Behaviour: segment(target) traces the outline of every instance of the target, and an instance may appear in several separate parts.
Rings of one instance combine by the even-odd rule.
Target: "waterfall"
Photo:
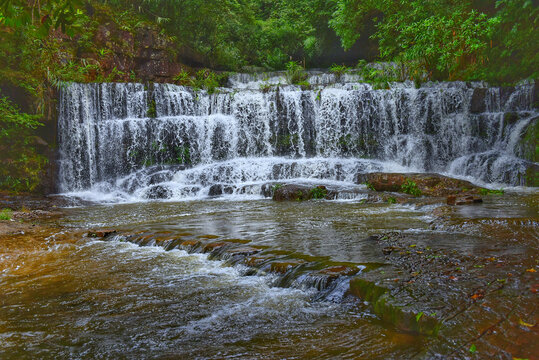
[[[299,179],[306,181],[321,180],[353,184],[358,173],[377,171],[398,171],[439,172],[472,177],[479,181],[512,185],[527,185],[526,176],[538,168],[523,148],[522,141],[531,128],[537,126],[538,112],[534,105],[535,87],[532,82],[509,88],[486,87],[483,83],[429,83],[417,89],[410,83],[394,84],[390,89],[376,90],[369,85],[360,83],[351,75],[337,83],[334,74],[311,73],[309,89],[291,85],[261,86],[282,83],[282,77],[276,72],[264,81],[260,76],[236,75],[230,79],[230,87],[220,88],[214,93],[168,84],[71,84],[61,92],[59,106],[59,187],[62,192],[100,191],[109,193],[116,192],[144,198],[181,198],[207,195],[213,185],[219,184],[232,191],[259,194],[264,183]]]

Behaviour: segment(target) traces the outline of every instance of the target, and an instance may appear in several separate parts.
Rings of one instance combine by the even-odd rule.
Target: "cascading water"
[[[206,196],[219,186],[219,193],[261,195],[265,184],[273,182],[322,180],[352,187],[359,173],[378,171],[429,171],[472,177],[478,181],[525,185],[530,173],[536,170],[538,164],[525,159],[527,155],[521,140],[537,124],[538,112],[534,106],[535,84],[525,84],[512,88],[488,88],[480,83],[451,83],[429,84],[417,89],[410,84],[397,84],[387,90],[374,90],[370,85],[358,83],[352,74],[336,84],[334,74],[315,74],[310,77],[311,89],[305,90],[298,86],[261,86],[261,79],[243,74],[232,77],[228,88],[221,88],[214,94],[168,84],[154,84],[148,88],[141,84],[72,84],[62,91],[59,108],[59,185],[62,192],[97,192],[125,198],[186,198]],[[265,84],[282,82],[277,73]]]

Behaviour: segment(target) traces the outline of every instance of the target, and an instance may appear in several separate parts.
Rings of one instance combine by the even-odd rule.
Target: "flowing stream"
[[[535,265],[539,247],[538,191],[529,180],[538,167],[529,152],[529,135],[537,127],[538,111],[534,106],[535,86],[527,82],[513,88],[486,87],[485,83],[452,83],[426,84],[417,90],[412,84],[393,84],[390,89],[376,90],[349,74],[337,79],[335,75],[312,72],[309,90],[296,86],[275,86],[284,82],[282,74],[256,75],[238,74],[214,94],[169,84],[72,84],[62,91],[59,106],[59,191],[66,196],[91,201],[88,205],[63,209],[62,229],[41,235],[0,238],[0,359],[99,359],[106,358],[183,359],[255,359],[464,358],[472,342],[478,346],[477,357],[524,358],[538,350],[532,330],[522,334],[509,327],[494,338],[476,336],[518,301],[524,303],[509,317],[516,328],[527,330],[517,320],[532,322],[537,315],[524,280],[505,288],[520,294],[496,292],[485,306],[475,306],[468,292],[480,286],[499,285],[509,272],[531,276],[525,269]],[[509,189],[505,196],[485,195],[483,204],[452,208],[448,213],[440,212],[439,204],[418,201],[407,204],[369,203],[358,175],[375,172],[436,172],[473,181],[487,187]],[[443,313],[441,336],[423,336],[382,320],[373,308],[350,293],[350,280],[377,272],[380,281],[402,282],[411,293],[402,293],[402,303],[430,316]],[[287,183],[321,184],[340,190],[337,199],[302,202],[275,202],[270,199],[272,185]],[[400,254],[425,255],[425,264],[437,277],[425,280],[410,269],[389,266],[383,235],[397,233],[407,241]],[[105,239],[86,237],[88,230],[107,228],[118,231]],[[327,269],[352,270],[333,277]]]

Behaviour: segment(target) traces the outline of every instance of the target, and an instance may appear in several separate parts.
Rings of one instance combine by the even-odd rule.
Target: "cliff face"
[[[181,45],[174,39],[164,34],[156,25],[142,21],[135,22],[116,18],[105,8],[96,9],[92,8],[89,12],[94,20],[91,38],[91,46],[80,40],[84,37],[80,35],[73,39],[76,47],[75,57],[98,64],[98,70],[90,73],[88,80],[93,81],[98,80],[99,70],[105,79],[117,81],[172,82],[174,77],[182,70],[200,66],[204,63],[203,57],[185,46]]]

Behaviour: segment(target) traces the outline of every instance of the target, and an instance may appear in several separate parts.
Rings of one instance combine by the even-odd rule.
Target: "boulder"
[[[208,194],[210,196],[219,196],[225,194],[232,194],[234,191],[233,187],[221,184],[215,184],[210,187]]]
[[[161,185],[156,185],[149,188],[145,191],[144,197],[148,199],[167,199],[171,198],[173,194],[171,189],[165,186]]]
[[[337,191],[329,190],[323,185],[313,187],[305,185],[289,184],[274,188],[273,195],[273,200],[280,201],[303,201],[307,200],[324,198],[325,199],[335,199],[337,195]]]
[[[430,196],[435,196],[439,197],[457,194],[475,194],[479,192],[480,188],[467,181],[452,178],[437,174],[421,173],[379,173],[360,174],[356,179],[357,183],[367,183],[369,187],[377,191],[386,191],[397,192],[401,191],[401,187],[409,180],[415,183],[417,187],[421,192],[421,195]]]

